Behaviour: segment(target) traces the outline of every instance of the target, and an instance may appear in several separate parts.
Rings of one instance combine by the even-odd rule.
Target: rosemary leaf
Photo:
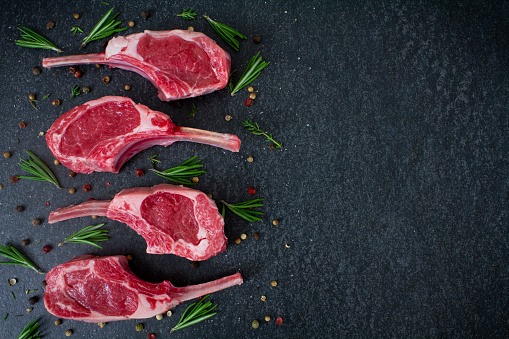
[[[39,326],[38,321],[39,320],[35,320],[33,321],[28,323],[25,327],[20,334],[17,339],[39,339],[35,337],[41,332],[37,330]]]
[[[199,109],[193,102],[192,107],[192,109],[188,113],[187,118],[191,118],[195,116],[195,115]]]
[[[42,36],[35,32],[25,27],[21,28],[17,27],[22,33],[22,38],[26,40],[15,40],[16,45],[24,47],[35,48],[48,49],[53,50],[60,53],[62,50],[58,48],[51,42]]]
[[[80,89],[78,85],[75,85],[71,90],[71,95],[70,97],[71,99],[81,94]]]
[[[205,15],[204,16],[207,20],[212,28],[218,33],[220,37],[236,51],[238,51],[239,47],[239,43],[236,39],[236,37],[244,39],[247,39],[247,37],[243,35],[235,29],[230,27],[226,25],[213,20],[209,16]]]
[[[190,326],[214,316],[217,312],[210,313],[217,305],[217,304],[210,308],[209,308],[212,304],[212,302],[208,301],[205,303],[202,302],[211,294],[209,294],[204,297],[195,305],[194,303],[189,306],[182,315],[177,325],[170,330],[170,334],[176,330],[182,329],[186,327]],[[192,306],[195,307],[189,311]]]
[[[0,245],[0,254],[6,258],[12,260],[7,262],[0,262],[0,264],[11,265],[20,265],[32,269],[38,273],[42,274],[39,269],[34,263],[12,246],[8,245]]]
[[[177,14],[177,16],[179,16],[186,20],[191,20],[196,19],[197,14],[194,10],[193,8],[184,9],[183,13],[181,14]]]
[[[262,135],[266,137],[266,141],[269,141],[274,143],[276,147],[277,148],[281,148],[282,144],[278,142],[273,139],[272,134],[268,134],[259,127],[258,123],[255,123],[248,119],[244,121],[243,122],[243,126],[249,130],[252,134],[257,135]]]
[[[20,159],[21,163],[17,163],[22,169],[29,173],[33,174],[35,176],[18,176],[18,178],[50,182],[54,184],[59,188],[60,188],[59,182],[53,173],[48,166],[41,161],[33,152],[26,150],[26,153],[28,153],[31,159],[30,160]]]
[[[155,169],[149,169],[156,174],[171,181],[173,181],[182,184],[193,185],[196,184],[187,178],[196,177],[207,172],[202,170],[197,169],[203,167],[200,163],[201,160],[195,160],[198,156],[194,156],[181,164],[177,166],[163,171],[159,171]]]
[[[271,63],[262,61],[262,56],[258,57],[260,53],[259,51],[256,55],[251,58],[246,69],[239,80],[237,84],[231,92],[232,96],[240,90],[248,85],[258,77],[263,69]]]
[[[222,200],[221,201],[223,204],[223,209],[222,214],[224,219],[224,206],[225,206],[234,213],[245,220],[249,222],[262,221],[262,219],[258,218],[257,215],[263,215],[263,212],[256,211],[251,209],[257,207],[261,207],[264,205],[260,202],[264,200],[263,198],[260,198],[252,200],[234,204],[230,204]]]
[[[111,8],[100,20],[94,27],[87,37],[84,38],[81,47],[85,47],[89,42],[103,38],[109,36],[113,34],[127,29],[128,28],[114,28],[122,22],[114,20],[120,14],[118,13],[111,15],[114,8]]]
[[[66,238],[63,242],[59,243],[58,246],[61,246],[67,243],[81,243],[90,245],[101,249],[103,248],[96,243],[99,242],[106,241],[110,238],[107,237],[108,233],[108,230],[98,230],[106,223],[102,223],[97,225],[88,226]]]

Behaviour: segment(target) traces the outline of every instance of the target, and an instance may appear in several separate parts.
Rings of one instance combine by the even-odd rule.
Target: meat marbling
[[[71,319],[94,323],[133,319],[145,319],[164,313],[182,302],[243,283],[242,275],[238,273],[211,282],[185,287],[174,287],[168,280],[161,283],[151,283],[141,280],[131,272],[125,256],[117,256],[99,257],[87,255],[74,258],[66,263],[57,266],[47,273],[46,278],[47,284],[44,295],[44,303],[48,312],[60,318]]]
[[[218,133],[198,129],[176,126],[166,114],[148,109],[146,105],[136,104],[129,98],[114,96],[107,96],[99,99],[90,101],[74,108],[58,118],[46,133],[46,139],[48,146],[55,157],[65,166],[77,173],[108,172],[117,173],[123,164],[137,153],[154,145],[170,145],[177,141],[188,141],[206,144],[226,149],[237,153],[241,144],[238,137],[234,135]]]
[[[173,30],[169,31],[149,31],[111,39],[104,53],[47,58],[43,60],[43,66],[47,68],[81,64],[103,64],[136,72],[149,80],[157,87],[159,92],[158,96],[161,100],[166,101],[198,96],[223,88],[228,84],[231,60],[229,54],[220,47],[211,39],[202,33],[185,30]]]
[[[224,234],[224,221],[216,206],[215,202],[202,192],[185,187],[166,184],[160,184],[153,187],[143,187],[126,189],[115,195],[114,199],[110,201],[91,200],[78,205],[74,205],[57,209],[50,214],[47,222],[52,223],[73,218],[93,215],[104,216],[125,223],[145,239],[147,243],[147,253],[158,254],[165,254],[172,253],[190,260],[198,261],[205,260],[225,250],[227,240]]]

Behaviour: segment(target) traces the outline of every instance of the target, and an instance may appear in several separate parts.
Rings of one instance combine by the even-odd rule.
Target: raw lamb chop
[[[167,115],[160,112],[150,110],[147,106],[135,103],[129,98],[114,96],[107,96],[76,107],[64,114],[53,123],[46,135],[46,141],[53,155],[65,166],[77,173],[108,172],[117,173],[123,164],[137,153],[154,145],[170,145],[177,141],[188,141],[207,144],[229,150],[237,153],[241,143],[237,136],[212,132],[198,129],[176,126]]]
[[[198,96],[223,88],[228,84],[231,60],[229,54],[220,47],[211,39],[202,33],[186,30],[173,30],[171,31],[148,31],[123,37],[121,36],[111,39],[104,53],[47,58],[43,60],[43,66],[47,68],[80,64],[103,64],[136,72],[151,81],[159,90],[158,96],[162,101],[167,101]]]
[[[107,322],[131,319],[146,319],[166,312],[170,309],[183,302],[236,285],[243,284],[243,278],[239,273],[206,283],[184,287],[174,287],[168,280],[158,284],[145,282],[134,275],[131,271],[125,256],[116,256],[100,257],[89,255],[84,255],[53,268],[46,276],[47,284],[44,295],[44,303],[48,312],[60,318],[73,319],[92,323]]]
[[[112,201],[102,201],[94,200],[85,202],[81,204],[61,208],[51,212],[47,222],[52,223],[78,217],[95,215],[108,217],[125,223],[143,237],[147,243],[147,253],[158,254],[172,253],[190,260],[197,261],[205,260],[225,250],[227,240],[224,234],[224,221],[217,208],[215,202],[202,192],[185,187],[166,184],[160,184],[150,188],[136,188],[126,189],[117,194]]]

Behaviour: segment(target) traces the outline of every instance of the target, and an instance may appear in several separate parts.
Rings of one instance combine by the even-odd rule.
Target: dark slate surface
[[[213,294],[219,313],[211,320],[172,334],[176,338],[436,337],[508,337],[508,224],[509,200],[508,160],[508,4],[502,1],[476,2],[338,2],[334,1],[286,2],[243,1],[234,5],[211,1],[179,2],[148,1],[144,4],[111,0],[124,26],[132,19],[137,25],[125,33],[193,27],[216,39],[232,56],[233,69],[243,71],[250,57],[259,51],[271,64],[254,84],[258,94],[254,107],[242,105],[248,94],[246,89],[233,98],[224,90],[176,104],[158,101],[155,88],[139,75],[121,70],[83,66],[84,77],[75,80],[65,68],[51,69],[35,77],[30,70],[56,52],[15,47],[18,26],[26,26],[44,34],[69,54],[102,52],[100,40],[79,51],[79,38],[68,31],[77,24],[87,33],[108,8],[99,1],[61,2],[26,1],[4,2],[0,16],[0,71],[1,151],[12,151],[13,157],[0,161],[1,242],[18,245],[26,237],[33,243],[22,250],[46,271],[80,254],[132,254],[131,268],[142,279],[157,282],[168,279],[178,286],[201,283],[239,271],[245,276],[245,284]],[[164,167],[173,166],[196,154],[203,160],[207,171],[196,188],[233,203],[250,199],[247,187],[256,187],[256,196],[265,198],[263,222],[248,223],[228,214],[225,230],[230,242],[227,251],[192,269],[187,260],[171,255],[147,255],[144,240],[120,222],[83,218],[52,225],[46,223],[50,210],[89,199],[109,199],[123,188],[154,185],[163,181],[154,175],[134,176],[135,168],[149,169],[147,157],[159,151]],[[54,160],[39,132],[46,131],[59,114],[89,100],[112,94],[124,95],[170,115],[176,124],[236,134],[242,139],[241,151],[235,154],[202,145],[183,143],[166,148],[156,147],[137,155],[116,174],[99,173],[68,178],[68,169],[51,165],[65,189],[76,187],[79,193],[71,195],[48,184],[23,180],[11,185],[8,178],[22,173],[16,164],[26,148],[35,152],[50,165]],[[23,291],[38,288],[36,295],[42,298],[42,277],[24,268],[1,266],[0,312],[11,314],[2,324],[2,338],[16,337],[27,322],[38,318],[45,338],[62,337],[68,328],[76,338],[145,338],[150,331],[165,339],[189,302],[175,308],[173,318],[109,323],[106,327],[65,320],[58,328],[40,301],[27,316],[28,298]],[[235,54],[201,18],[189,23],[175,16],[186,6],[237,28],[249,37]],[[77,244],[55,248],[67,235],[100,220],[106,221],[112,237],[101,250]],[[270,151],[262,137],[253,136],[241,127],[241,120],[251,118],[285,144],[283,150]],[[49,99],[39,103],[39,111],[33,109],[26,98],[31,93],[64,101],[61,107],[52,107]],[[91,92],[69,101],[70,89],[76,84],[93,88]],[[185,119],[193,103],[200,108],[195,118]],[[244,232],[252,237],[236,246],[233,240]],[[44,256],[40,249],[49,243],[56,249]],[[45,223],[35,228],[30,220],[43,217]],[[133,330],[140,321],[146,326],[142,334]],[[18,277],[18,284],[9,288],[7,278]],[[79,188],[88,183],[93,191],[84,194]],[[263,42],[256,46],[251,39],[257,33]],[[100,79],[107,74],[113,80],[106,86]],[[152,14],[146,21],[139,14],[145,9]],[[49,20],[57,22],[53,30],[45,31]],[[284,325],[278,327],[273,319],[281,315]],[[21,214],[13,210],[18,204],[27,207]],[[255,331],[251,324],[255,318],[262,323]],[[128,93],[122,89],[126,83],[133,87]],[[263,321],[265,314],[273,318],[268,324]],[[82,15],[78,21],[71,16],[76,12]],[[228,123],[223,116],[234,116]],[[259,241],[251,236],[258,231]]]

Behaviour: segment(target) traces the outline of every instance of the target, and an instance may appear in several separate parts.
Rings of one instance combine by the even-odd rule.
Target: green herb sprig
[[[263,69],[271,63],[262,61],[262,56],[259,57],[260,51],[256,55],[251,58],[246,69],[239,80],[236,86],[231,91],[232,96],[240,90],[248,85],[258,77]]]
[[[85,47],[89,42],[103,38],[109,36],[113,34],[127,29],[128,28],[114,28],[122,22],[114,20],[120,14],[118,13],[112,15],[113,9],[112,7],[100,20],[94,27],[87,37],[84,38],[81,47]]]
[[[197,112],[200,108],[196,107],[196,106],[193,102],[192,107],[192,108],[188,114],[186,118],[189,118],[187,119],[194,117]]]
[[[70,31],[73,32],[73,36],[74,35],[79,32],[79,33],[83,33],[83,31],[80,27],[76,26],[73,26]]]
[[[37,110],[39,110],[37,106],[36,105],[37,102],[38,104],[39,100],[31,99],[29,99],[29,101],[32,106],[33,107]]]
[[[239,49],[239,43],[236,39],[236,37],[244,39],[248,38],[242,34],[235,29],[226,25],[213,20],[209,16],[205,15],[204,16],[207,20],[212,28],[218,33],[220,37],[236,51],[240,50]]]
[[[25,171],[36,176],[17,176],[17,178],[34,180],[51,182],[60,188],[59,182],[49,167],[40,160],[32,151],[26,150],[31,159],[30,160],[20,159],[22,162],[17,164]]]
[[[58,48],[58,47],[47,39],[35,32],[25,27],[21,28],[17,27],[22,33],[22,38],[26,40],[15,40],[16,45],[24,47],[35,48],[48,49],[53,50],[60,53],[62,50]]]
[[[43,274],[41,271],[32,261],[22,254],[14,247],[10,245],[5,244],[0,246],[0,255],[8,259],[13,260],[6,262],[0,262],[0,264],[11,265],[20,265],[32,269],[38,273]]]
[[[258,123],[255,123],[248,119],[244,121],[243,122],[243,126],[249,130],[252,134],[257,135],[262,135],[266,137],[266,141],[269,141],[274,143],[276,148],[281,148],[282,144],[278,142],[273,139],[272,134],[269,134],[264,131],[259,127]]]
[[[234,213],[248,222],[261,221],[263,220],[259,218],[258,219],[257,215],[263,215],[263,212],[252,210],[254,208],[263,206],[264,205],[260,202],[264,200],[263,198],[259,198],[252,200],[234,204],[230,204],[222,200],[221,199],[221,203],[223,203],[222,213],[223,219],[225,216],[225,206]]]
[[[28,323],[25,327],[20,334],[17,339],[39,339],[39,337],[35,337],[40,333],[40,330],[38,330],[39,324],[38,325],[38,320],[34,320],[34,321]]]
[[[197,184],[188,179],[189,178],[196,177],[207,172],[202,170],[197,169],[204,166],[199,162],[202,160],[195,160],[198,156],[194,156],[181,164],[177,166],[163,171],[159,171],[155,169],[149,169],[156,174],[171,181],[173,181],[181,184],[192,185]]]
[[[66,238],[63,242],[59,243],[58,246],[61,246],[67,243],[79,243],[88,244],[98,248],[103,248],[96,243],[99,242],[106,241],[110,238],[107,237],[108,233],[108,230],[98,230],[106,223],[102,223],[94,226],[88,226]]]
[[[156,163],[160,163],[162,161],[157,160],[157,158],[159,154],[160,153],[157,153],[148,158],[150,161],[153,168],[155,168]]]
[[[196,19],[197,14],[194,10],[193,8],[187,8],[189,9],[184,9],[183,13],[179,14],[176,15],[179,16],[186,20],[192,20]]]
[[[210,318],[216,314],[216,312],[210,313],[217,305],[217,304],[212,307],[211,308],[212,302],[208,301],[205,303],[202,302],[211,294],[209,294],[204,297],[195,305],[194,303],[189,306],[183,314],[180,319],[176,326],[171,329],[170,332],[171,333],[177,330],[190,326],[207,319]],[[193,307],[190,311],[188,310]]]
[[[75,97],[75,96],[79,96],[81,94],[80,89],[81,88],[77,85],[75,85],[71,90],[71,95],[70,97],[71,99]]]

